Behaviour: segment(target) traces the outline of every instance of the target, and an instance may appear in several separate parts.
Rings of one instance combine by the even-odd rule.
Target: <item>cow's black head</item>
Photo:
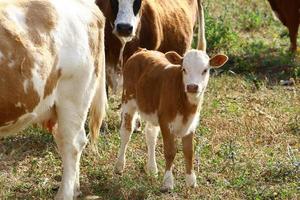
[[[129,41],[135,36],[139,21],[140,21],[140,9],[142,4],[142,0],[110,0],[113,15],[115,20],[113,25],[114,25],[113,33],[121,40],[125,42]]]

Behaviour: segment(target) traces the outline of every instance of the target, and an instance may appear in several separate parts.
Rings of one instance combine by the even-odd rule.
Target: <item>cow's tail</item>
[[[205,30],[205,26],[204,11],[203,7],[202,0],[197,0],[198,8],[198,38],[198,42],[197,49],[199,50],[206,51],[206,45]]]
[[[97,78],[97,82],[96,91],[93,99],[92,102],[89,113],[89,126],[91,142],[91,146],[93,150],[97,152],[97,142],[101,125],[106,113],[107,105],[106,83],[105,59],[104,38],[104,31],[101,30],[101,34],[99,51],[100,49],[98,61],[99,59],[98,65],[99,73]]]

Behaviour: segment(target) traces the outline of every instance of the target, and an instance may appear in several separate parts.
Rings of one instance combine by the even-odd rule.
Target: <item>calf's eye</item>
[[[202,75],[205,75],[206,74],[208,70],[206,68],[202,73]]]

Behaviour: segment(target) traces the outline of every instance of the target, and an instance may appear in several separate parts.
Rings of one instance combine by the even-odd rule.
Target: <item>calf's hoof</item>
[[[158,173],[158,169],[156,165],[151,165],[147,164],[145,168],[145,170],[148,175],[157,177]]]
[[[173,189],[173,188],[165,186],[163,186],[160,188],[160,192],[165,193],[171,193]]]
[[[197,187],[197,183],[196,176],[194,172],[190,173],[192,174],[186,174],[185,180],[188,187],[192,187],[193,188]]]
[[[166,171],[165,176],[164,174],[163,184],[161,188],[160,189],[161,192],[171,192],[174,188],[174,180],[173,175],[171,171]]]
[[[124,170],[125,164],[125,162],[117,161],[117,163],[116,163],[114,168],[114,172],[119,175],[122,175]]]
[[[57,194],[54,199],[57,200],[73,200],[77,198],[72,196],[74,195],[65,195],[60,192],[58,193]]]

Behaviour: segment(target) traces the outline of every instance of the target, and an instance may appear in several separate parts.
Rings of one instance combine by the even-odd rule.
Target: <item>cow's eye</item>
[[[112,11],[114,16],[116,17],[118,13],[119,5],[118,0],[110,0],[111,6]]]
[[[202,75],[205,75],[206,74],[208,70],[206,68],[202,73]]]
[[[185,75],[186,74],[186,70],[183,68],[182,67],[182,71]]]
[[[142,0],[135,0],[133,5],[133,9],[134,15],[137,15],[141,7]]]

